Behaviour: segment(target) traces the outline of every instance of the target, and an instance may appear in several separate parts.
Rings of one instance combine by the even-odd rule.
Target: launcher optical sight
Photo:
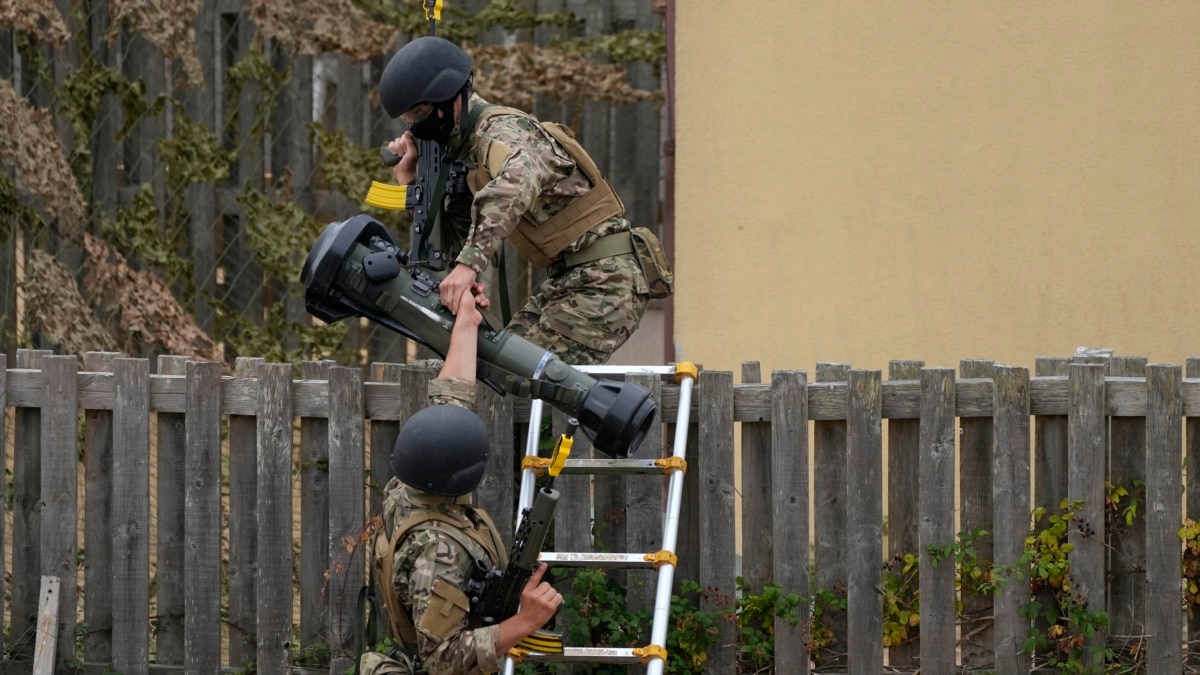
[[[314,245],[302,269],[301,280],[305,287],[307,312],[329,323],[359,315],[393,330],[446,357],[455,316],[439,303],[438,279],[417,265],[409,265],[408,254],[397,246],[382,223],[363,213],[346,221],[329,223]],[[637,448],[654,421],[656,405],[645,388],[631,382],[599,381],[558,359],[553,353],[517,335],[491,326],[485,318],[478,335],[478,379],[499,393],[540,399],[578,420],[581,428],[597,450],[614,457],[627,457]]]

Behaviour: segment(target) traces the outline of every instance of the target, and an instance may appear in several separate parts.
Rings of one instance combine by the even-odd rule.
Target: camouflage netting
[[[424,34],[429,28],[420,0],[247,0],[213,15],[205,0],[104,0],[66,5],[50,0],[0,0],[0,29],[10,30],[13,69],[0,87],[0,300],[0,351],[16,346],[47,346],[80,354],[97,349],[218,358],[252,355],[274,360],[404,358],[393,334],[344,322],[326,325],[305,313],[297,270],[325,222],[359,206],[371,181],[391,179],[379,160],[377,139],[395,126],[380,112],[372,77],[403,36]],[[630,85],[628,63],[660,65],[666,50],[662,30],[586,31],[582,19],[567,11],[531,12],[532,3],[490,0],[466,10],[463,3],[449,3],[437,33],[465,46],[477,62],[476,87],[491,101],[528,108],[550,100],[573,107],[586,101],[619,105],[661,99],[660,92]],[[195,25],[213,19],[217,64],[200,63]],[[405,214],[366,209],[406,239]],[[90,41],[91,12],[108,12],[103,44]],[[307,71],[289,56],[315,56]],[[221,82],[205,82],[205,70],[219,74]],[[166,70],[166,82],[146,80]],[[145,62],[161,54],[161,68]]]
[[[0,0],[0,25],[9,26],[26,33],[41,41],[57,45],[65,44],[70,36],[66,23],[52,0]]]
[[[141,35],[158,47],[166,58],[172,61],[177,59],[181,62],[188,81],[193,86],[204,86],[204,75],[195,50],[196,39],[193,25],[198,13],[200,0],[110,0],[109,9],[112,19],[112,24],[105,37],[113,43],[121,27]]]
[[[111,333],[119,338],[126,346],[140,344],[155,346],[164,354],[194,355],[213,360],[216,355],[211,340],[196,324],[194,318],[180,306],[167,286],[152,269],[134,270],[127,262],[122,254],[102,239],[87,233],[84,240],[84,246],[88,254],[85,289],[92,304],[100,310]]]
[[[558,49],[542,48],[524,42],[524,44],[490,46],[463,45],[476,62],[475,88],[484,98],[520,108],[531,108],[539,95],[564,103],[576,103],[584,101],[604,101],[619,105],[661,99],[661,93],[635,88],[630,84],[626,70],[623,65],[600,63],[578,54]]]
[[[15,91],[10,81],[4,80],[0,82],[0,162],[15,169],[20,185],[40,199],[47,216],[58,218],[72,235],[76,234],[86,221],[86,208],[73,174],[68,166],[50,112],[30,107],[28,100]]]
[[[116,347],[115,340],[96,318],[89,303],[81,296],[71,271],[47,252],[35,249],[30,252],[22,284],[27,313],[32,323],[31,329],[43,331],[49,339],[71,353],[82,354],[88,351],[111,351]]]
[[[397,30],[377,21],[351,0],[251,0],[249,13],[264,35],[277,40],[292,54],[315,55],[331,52],[342,53],[354,62],[385,54],[390,50],[397,34]]]

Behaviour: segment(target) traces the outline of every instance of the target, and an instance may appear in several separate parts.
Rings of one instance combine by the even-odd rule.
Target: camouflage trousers
[[[603,365],[620,346],[626,342],[640,323],[649,301],[646,279],[633,254],[628,253],[597,260],[569,268],[545,280],[527,304],[513,316],[507,327],[509,331],[549,350],[564,362],[571,365]]]
[[[360,657],[358,675],[417,675],[425,671],[418,669],[415,664],[404,654],[399,654],[393,657],[377,652],[367,652]]]

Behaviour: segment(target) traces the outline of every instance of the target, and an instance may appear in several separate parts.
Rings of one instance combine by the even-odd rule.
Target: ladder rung
[[[547,551],[539,554],[538,560],[554,566],[567,567],[624,568],[648,568],[653,566],[653,561],[647,559],[646,554],[640,553],[607,553],[585,552],[559,552]]]
[[[630,474],[657,474],[662,475],[664,471],[663,467],[655,464],[656,459],[647,458],[643,459],[568,459],[565,464],[562,473],[567,474],[584,474],[607,475]]]
[[[531,652],[522,656],[522,661],[545,662],[583,662],[641,664],[641,657],[635,654],[633,648],[600,648],[566,647],[562,654],[550,654],[538,652]]]

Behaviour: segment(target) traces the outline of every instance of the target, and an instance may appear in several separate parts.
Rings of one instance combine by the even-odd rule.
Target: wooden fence
[[[693,401],[677,580],[695,580],[705,589],[702,604],[716,610],[737,593],[735,506],[740,500],[743,592],[757,594],[771,584],[813,600],[795,625],[775,619],[776,672],[1029,672],[1046,660],[1025,641],[1047,628],[1025,610],[1047,590],[1031,591],[1037,569],[1018,574],[1035,507],[1057,510],[1065,499],[1074,517],[1063,532],[1074,598],[1109,619],[1071,643],[1083,657],[1107,650],[1148,673],[1182,673],[1196,629],[1183,614],[1181,524],[1200,509],[1200,487],[1182,471],[1200,460],[1200,358],[1179,365],[1147,365],[1145,358],[1038,359],[1034,370],[969,360],[955,370],[896,360],[887,373],[819,362],[813,382],[802,370],[777,371],[763,384],[757,363],[745,363],[739,385],[727,371],[702,371]],[[345,672],[352,643],[354,600],[366,574],[360,537],[387,471],[387,453],[404,418],[423,406],[427,370],[382,363],[363,371],[324,362],[290,366],[242,358],[231,376],[218,364],[161,356],[152,375],[149,361],[93,352],[84,359],[21,350],[15,369],[0,370],[1,444],[13,474],[2,541],[11,549],[8,635],[3,672],[28,672],[41,577],[63,578],[58,607],[58,666],[82,662],[84,672],[233,672],[253,662],[258,673],[299,672],[320,657],[330,673]],[[559,550],[651,551],[661,539],[662,482],[651,477],[563,475],[555,539]],[[495,451],[476,499],[502,522],[512,522],[518,453],[529,402],[483,392],[479,411],[493,432]],[[906,554],[919,559],[919,623],[888,649],[881,638],[896,620],[887,605]],[[674,437],[679,385],[646,374],[634,376],[657,397],[664,434],[648,437],[638,455],[658,456]],[[738,673],[735,626],[721,621],[718,644],[709,651],[706,673]],[[955,578],[975,561],[995,577],[995,592],[959,591]],[[634,604],[646,602],[652,577],[631,573],[624,580]],[[741,486],[734,480],[740,431]],[[1131,499],[1141,506],[1125,521]]]

